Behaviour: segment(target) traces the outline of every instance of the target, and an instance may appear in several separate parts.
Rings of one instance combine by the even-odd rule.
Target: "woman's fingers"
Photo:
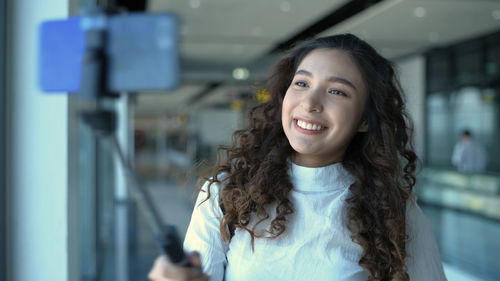
[[[189,254],[187,258],[191,265],[195,266],[196,267],[201,268],[201,260],[200,256],[198,252],[194,252],[190,254]]]
[[[153,266],[148,275],[148,278],[153,281],[169,280],[171,279],[167,279],[166,275],[169,273],[165,271],[168,265],[168,264],[167,260],[165,256],[161,256],[157,257],[153,265]]]
[[[156,259],[152,268],[148,275],[148,278],[153,281],[195,281],[209,281],[209,277],[202,273],[201,268],[201,263],[200,258],[198,254],[192,254],[188,256],[189,260],[194,267],[185,267],[173,264],[169,262],[165,256],[161,256]]]

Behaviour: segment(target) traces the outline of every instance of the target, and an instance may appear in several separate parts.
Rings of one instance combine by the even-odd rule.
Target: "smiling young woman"
[[[184,243],[185,252],[199,252],[190,256],[194,268],[185,268],[168,263],[165,258],[158,258],[150,274],[150,280],[224,280],[228,281],[325,280],[352,281],[378,280],[421,281],[439,281],[446,280],[433,234],[411,191],[415,183],[416,156],[412,149],[410,138],[411,127],[405,113],[402,95],[391,63],[377,53],[370,45],[351,34],[344,34],[307,41],[296,47],[275,66],[268,79],[267,87],[272,99],[250,111],[248,128],[234,132],[232,146],[219,148],[220,157],[213,169],[211,176],[201,188]]]

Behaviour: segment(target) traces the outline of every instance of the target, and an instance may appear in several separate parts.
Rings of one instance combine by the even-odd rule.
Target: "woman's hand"
[[[186,267],[173,264],[169,262],[166,256],[160,256],[156,259],[152,269],[151,270],[148,275],[148,278],[152,281],[208,281],[210,278],[201,271],[201,262],[200,257],[198,253],[193,253],[187,256],[189,262],[194,266],[190,267]]]

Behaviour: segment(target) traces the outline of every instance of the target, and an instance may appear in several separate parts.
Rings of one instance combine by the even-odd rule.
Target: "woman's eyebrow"
[[[347,79],[340,77],[336,76],[332,76],[327,79],[327,80],[331,82],[338,82],[346,85],[356,90],[358,90],[357,89],[354,84]],[[306,70],[300,69],[295,73],[296,75],[299,74],[311,77],[313,76],[312,73]]]

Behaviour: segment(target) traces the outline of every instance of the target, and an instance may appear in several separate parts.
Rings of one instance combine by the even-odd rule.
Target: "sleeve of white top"
[[[226,262],[226,254],[228,247],[228,243],[223,240],[219,230],[219,222],[223,215],[219,205],[219,185],[215,183],[211,185],[210,192],[210,198],[204,202],[207,196],[208,181],[203,187],[197,198],[190,223],[186,235],[184,243],[184,250],[188,253],[196,251],[200,254],[203,272],[209,276],[211,281],[222,281],[224,277],[224,270]]]
[[[406,224],[408,236],[408,240],[406,244],[407,253],[406,264],[407,262],[408,273],[411,281],[428,281],[426,280],[440,281],[447,280],[445,276],[436,241],[432,232],[431,225],[416,202],[415,196],[408,200],[407,209],[407,222]]]

